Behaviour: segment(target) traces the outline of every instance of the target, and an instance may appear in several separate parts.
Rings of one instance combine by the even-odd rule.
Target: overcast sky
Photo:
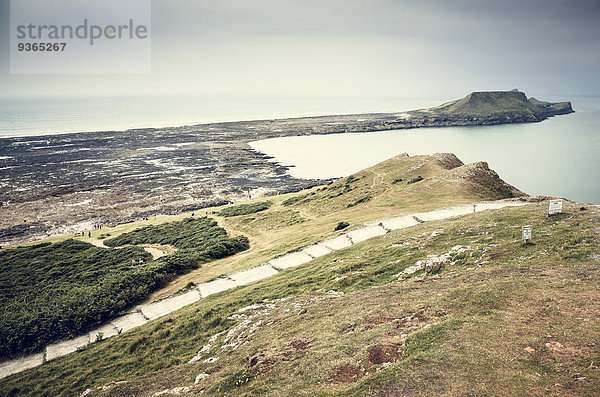
[[[0,0],[1,55],[0,62],[0,96],[73,95],[118,95],[177,94],[269,96],[405,96],[436,93],[465,93],[475,90],[518,88],[531,95],[600,95],[600,1],[516,0],[493,1],[473,0],[406,1],[390,0],[152,0],[152,72],[148,75],[105,75],[85,76],[63,75],[9,75],[9,0]]]

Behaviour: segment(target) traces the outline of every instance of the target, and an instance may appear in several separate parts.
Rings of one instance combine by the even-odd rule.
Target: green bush
[[[113,247],[126,245],[155,244],[171,245],[180,249],[191,249],[203,251],[218,244],[232,245],[248,243],[246,237],[231,239],[229,238],[225,229],[221,228],[214,219],[203,217],[199,218],[186,218],[181,221],[165,223],[157,225],[146,226],[110,239],[104,242],[105,245]]]
[[[112,250],[96,247],[84,242],[69,240],[55,244],[41,244],[0,251],[0,306],[4,309],[0,319],[0,358],[5,359],[20,353],[28,353],[41,350],[44,346],[59,339],[74,336],[87,331],[147,296],[161,281],[159,269],[149,265],[150,256],[142,248],[134,247]]]
[[[367,195],[359,199],[353,203],[349,204],[348,204],[347,208],[350,208],[365,202],[369,201],[371,198],[372,197]]]
[[[424,178],[420,175],[416,177],[411,179],[411,180],[406,183],[409,184],[410,184],[418,182],[423,180]]]
[[[348,185],[359,180],[361,178],[357,178],[353,175],[351,175],[346,179],[345,184]]]
[[[262,202],[248,204],[242,204],[226,208],[220,211],[219,215],[226,217],[230,217],[251,214],[266,210],[272,205],[272,201],[266,201]]]
[[[348,227],[349,225],[349,223],[344,221],[339,221],[334,230],[335,231],[342,230]]]
[[[297,195],[299,196],[294,196],[287,199],[282,202],[282,205],[285,206],[289,206],[294,204],[306,198],[308,196],[304,195]]]

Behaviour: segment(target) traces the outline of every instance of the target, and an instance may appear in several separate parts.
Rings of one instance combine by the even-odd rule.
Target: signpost
[[[532,227],[531,225],[527,225],[522,227],[522,240],[526,243],[528,243],[532,238]]]
[[[562,213],[562,205],[563,203],[561,199],[556,199],[558,200],[551,200],[549,201],[548,210],[547,216],[549,217],[552,215],[558,214]]]

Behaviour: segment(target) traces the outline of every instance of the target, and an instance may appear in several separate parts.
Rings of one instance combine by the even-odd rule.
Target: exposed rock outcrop
[[[487,162],[476,162],[454,168],[447,174],[443,175],[443,178],[448,178],[463,179],[466,186],[482,193],[489,194],[498,199],[503,198],[510,198],[527,196],[526,194],[502,180],[494,170],[490,169]]]

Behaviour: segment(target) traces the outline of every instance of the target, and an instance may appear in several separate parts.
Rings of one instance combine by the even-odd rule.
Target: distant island
[[[107,226],[160,214],[173,214],[244,199],[296,191],[321,184],[323,180],[307,180],[294,178],[287,174],[288,167],[269,161],[270,157],[251,149],[247,142],[278,137],[450,126],[473,126],[539,122],[553,116],[573,112],[570,102],[553,103],[540,101],[516,90],[474,92],[461,99],[430,108],[402,112],[357,114],[230,122],[163,128],[150,128],[121,131],[90,132],[32,137],[17,137],[0,139],[0,166],[3,171],[3,188],[0,192],[0,245],[65,233],[78,233],[102,225]]]
[[[570,102],[560,102],[554,103],[537,100],[534,96],[528,99],[524,93],[515,89],[510,91],[496,91],[474,92],[459,100],[452,101],[433,108],[408,112],[412,119],[428,121],[433,123],[438,122],[474,123],[478,125],[529,122],[539,122],[556,115],[574,113]]]
[[[362,132],[431,127],[462,126],[475,126],[539,122],[553,116],[574,113],[570,102],[551,102],[541,101],[533,97],[529,98],[522,92],[516,89],[509,91],[491,91],[473,92],[461,99],[448,102],[435,107],[402,112],[386,113],[376,113],[307,117],[277,120],[259,121],[255,128],[269,129],[283,133],[294,131],[294,135],[320,134],[354,132]]]

